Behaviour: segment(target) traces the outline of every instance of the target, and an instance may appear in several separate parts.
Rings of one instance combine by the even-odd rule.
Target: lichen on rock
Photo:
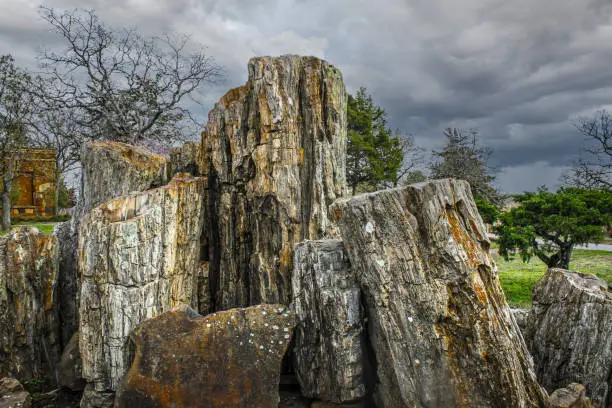
[[[81,279],[79,314],[80,346],[84,379],[93,384],[96,391],[114,391],[128,368],[129,352],[127,341],[130,331],[145,319],[153,317],[182,303],[197,305],[200,245],[200,237],[203,223],[202,200],[204,185],[203,179],[177,174],[168,185],[141,193],[135,193],[108,201],[92,210],[81,219],[79,234],[79,268]]]
[[[282,357],[290,343],[295,320],[294,313],[283,305],[262,305],[241,309],[233,309],[205,316],[200,316],[184,304],[177,308],[141,323],[131,335],[136,347],[134,361],[117,396],[116,404],[118,408],[144,407],[155,408],[186,408],[247,407],[270,408],[278,406],[279,398],[278,390]]]
[[[346,95],[340,72],[324,61],[310,57],[284,56],[279,58],[261,57],[251,59],[248,66],[249,78],[246,85],[229,91],[211,111],[206,130],[203,134],[201,167],[207,175],[209,183],[209,219],[210,283],[213,289],[213,302],[216,310],[261,303],[289,303],[291,296],[291,278],[294,244],[306,239],[318,239],[335,231],[327,212],[328,206],[336,199],[345,195]]]

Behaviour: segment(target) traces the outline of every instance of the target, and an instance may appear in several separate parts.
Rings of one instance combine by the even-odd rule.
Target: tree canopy
[[[499,194],[493,185],[495,177],[487,166],[487,162],[491,151],[478,145],[478,132],[474,131],[467,132],[453,128],[448,128],[443,132],[447,143],[441,151],[432,151],[437,160],[430,165],[431,178],[437,179],[444,178],[454,178],[468,181],[475,199],[495,203],[499,200]]]
[[[400,179],[412,169],[414,162],[405,163],[405,153],[416,151],[411,139],[398,136],[388,125],[385,111],[375,103],[364,87],[358,90],[355,96],[348,95],[348,128],[347,165],[347,182],[354,195],[358,190],[369,191],[398,185]]]
[[[574,245],[598,242],[603,239],[603,227],[612,220],[612,192],[600,189],[564,188],[555,193],[541,189],[537,192],[528,192],[515,196],[518,206],[500,215],[501,224],[495,229],[499,236],[500,252],[507,260],[517,251],[525,263],[534,255],[541,259],[548,267],[568,268]]]

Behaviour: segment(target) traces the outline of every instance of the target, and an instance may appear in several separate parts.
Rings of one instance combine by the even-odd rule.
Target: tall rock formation
[[[337,219],[349,258],[365,297],[369,339],[376,359],[377,388],[375,394],[378,406],[399,408],[404,407],[540,407],[546,404],[547,394],[537,383],[530,358],[520,332],[502,293],[495,266],[489,254],[485,228],[476,208],[468,183],[446,179],[373,193],[337,201],[331,209]]]
[[[295,320],[293,313],[283,305],[262,305],[241,309],[234,309],[201,317],[188,307],[183,305],[175,309],[142,323],[132,334],[136,348],[134,361],[117,396],[116,408],[146,407],[151,408],[252,408],[277,408],[279,400],[279,384],[281,361],[290,342]]]
[[[248,65],[249,78],[246,85],[228,92],[209,114],[209,121],[202,140],[202,162],[199,167],[208,175],[210,222],[208,229],[210,264],[209,281],[211,285],[215,310],[261,303],[288,303],[291,296],[291,276],[294,244],[306,239],[317,239],[333,232],[332,221],[328,218],[327,207],[336,199],[345,195],[346,95],[340,72],[328,63],[312,57],[285,56],[277,58],[264,57],[251,59]]]
[[[609,292],[607,283],[593,275],[589,275],[553,268],[538,282],[533,292],[533,306],[526,330],[528,345],[533,356],[539,381],[550,392],[571,382],[578,382],[586,386],[586,395],[603,407],[612,407],[612,293]]]
[[[201,233],[203,224],[202,199],[204,187],[203,179],[178,174],[168,185],[140,193],[134,193],[108,201],[92,210],[81,219],[78,244],[81,284],[79,313],[80,351],[83,362],[83,374],[89,385],[86,394],[93,397],[92,387],[97,392],[114,391],[128,368],[129,352],[127,344],[129,333],[144,319],[153,317],[181,303],[186,303],[197,307],[197,298]]]
[[[165,157],[154,153],[144,148],[118,142],[93,142],[85,144],[81,152],[82,172],[82,182],[81,201],[79,205],[82,214],[99,205],[113,198],[123,196],[129,193],[143,191],[166,184],[168,176],[168,163]]]
[[[306,241],[296,245],[292,283],[294,307],[299,323],[296,329],[294,349],[295,362],[294,367],[304,396],[339,403],[356,400],[366,396],[366,372],[370,369],[367,365],[367,354],[365,350],[364,316],[362,310],[360,289],[345,253],[342,240],[331,240]]]
[[[0,377],[7,376],[18,378],[48,377],[55,378],[55,367],[59,360],[61,351],[60,338],[60,326],[57,303],[58,257],[58,246],[56,238],[51,235],[44,235],[34,228],[18,227],[5,236],[0,237]]]

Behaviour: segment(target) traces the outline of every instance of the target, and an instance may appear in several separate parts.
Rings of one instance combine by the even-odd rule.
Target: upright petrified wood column
[[[200,244],[200,236],[203,222],[202,199],[204,184],[203,179],[177,175],[168,185],[141,193],[135,193],[114,199],[95,208],[81,219],[79,234],[79,267],[81,282],[79,313],[80,349],[83,365],[83,375],[89,384],[86,394],[87,398],[94,398],[94,391],[99,393],[114,391],[128,368],[129,358],[128,338],[130,331],[145,319],[153,317],[181,303],[197,306]],[[93,403],[83,406],[97,406]]]
[[[261,303],[288,303],[291,297],[291,278],[294,244],[306,239],[317,239],[334,232],[327,211],[329,205],[336,199],[345,195],[346,95],[340,72],[325,62],[311,57],[284,56],[277,58],[263,57],[249,60],[249,80],[245,86],[229,91],[210,112],[208,125],[202,141],[202,168],[209,177],[209,204],[210,216],[209,235],[210,263],[209,282],[212,289],[214,310]]]
[[[489,246],[483,223],[478,213],[467,182],[448,180],[439,180],[398,189],[387,190],[337,201],[331,208],[338,222],[350,261],[365,297],[369,337],[376,360],[378,382],[375,397],[380,407],[545,407],[546,393],[537,383],[527,349],[500,287],[495,266],[488,252]]]

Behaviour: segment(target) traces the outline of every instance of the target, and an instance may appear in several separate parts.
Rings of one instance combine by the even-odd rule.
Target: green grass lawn
[[[58,223],[52,222],[46,222],[44,223],[22,223],[14,225],[13,224],[13,228],[19,226],[25,226],[38,228],[41,232],[45,234],[49,234],[52,233],[54,226]],[[9,232],[8,231],[6,232],[0,232],[0,236],[5,235]]]
[[[543,276],[546,271],[546,265],[537,258],[533,258],[529,263],[523,263],[518,257],[508,263],[500,255],[493,255],[499,270],[499,275],[502,287],[509,303],[513,307],[530,307],[532,290],[538,280]],[[612,284],[612,252],[605,251],[583,250],[574,250],[570,265],[570,269],[584,273],[589,273],[594,274]]]

